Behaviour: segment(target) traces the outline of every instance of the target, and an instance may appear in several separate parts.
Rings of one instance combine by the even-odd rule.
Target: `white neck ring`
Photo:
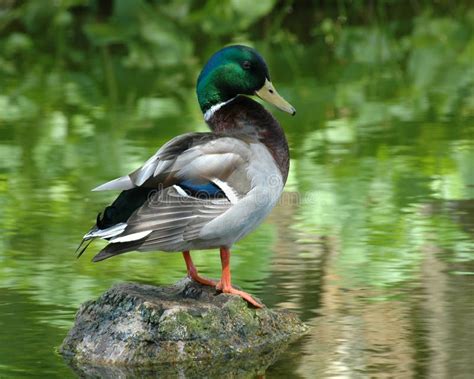
[[[226,101],[218,103],[212,106],[204,113],[204,117],[205,121],[209,121],[210,119],[214,114],[217,111],[222,107],[234,100],[237,97],[234,97]]]

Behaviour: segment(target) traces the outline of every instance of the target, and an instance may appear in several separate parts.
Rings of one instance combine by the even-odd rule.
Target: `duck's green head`
[[[274,105],[280,109],[294,115],[296,110],[285,100],[279,95],[271,83],[268,68],[264,60],[257,51],[249,47],[240,45],[235,45],[221,49],[212,56],[203,69],[199,76],[197,84],[197,91],[198,99],[201,109],[204,114],[214,106],[225,103],[238,95],[256,95]]]

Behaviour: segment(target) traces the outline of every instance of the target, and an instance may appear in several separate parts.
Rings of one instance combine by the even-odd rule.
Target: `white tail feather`
[[[111,243],[117,243],[128,242],[142,239],[151,233],[152,233],[152,230],[147,231],[139,232],[123,236],[124,237],[117,237],[110,240]]]
[[[93,230],[87,233],[83,238],[84,239],[99,238],[111,238],[120,234],[124,231],[127,225],[126,223],[120,223],[105,229],[99,229]]]
[[[92,191],[118,190],[127,190],[135,187],[135,186],[129,176],[128,175],[112,180],[92,189]]]

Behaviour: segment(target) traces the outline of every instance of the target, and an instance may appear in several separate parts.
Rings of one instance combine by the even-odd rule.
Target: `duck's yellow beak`
[[[295,115],[296,111],[294,107],[290,104],[282,97],[278,93],[270,80],[266,79],[264,85],[260,89],[255,92],[256,95],[262,99],[274,105],[281,110],[291,114],[291,115]]]

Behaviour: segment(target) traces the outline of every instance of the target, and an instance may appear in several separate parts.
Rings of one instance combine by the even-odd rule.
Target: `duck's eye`
[[[246,62],[245,60],[242,64],[242,67],[247,70],[249,70],[251,67],[251,62],[246,60]]]

